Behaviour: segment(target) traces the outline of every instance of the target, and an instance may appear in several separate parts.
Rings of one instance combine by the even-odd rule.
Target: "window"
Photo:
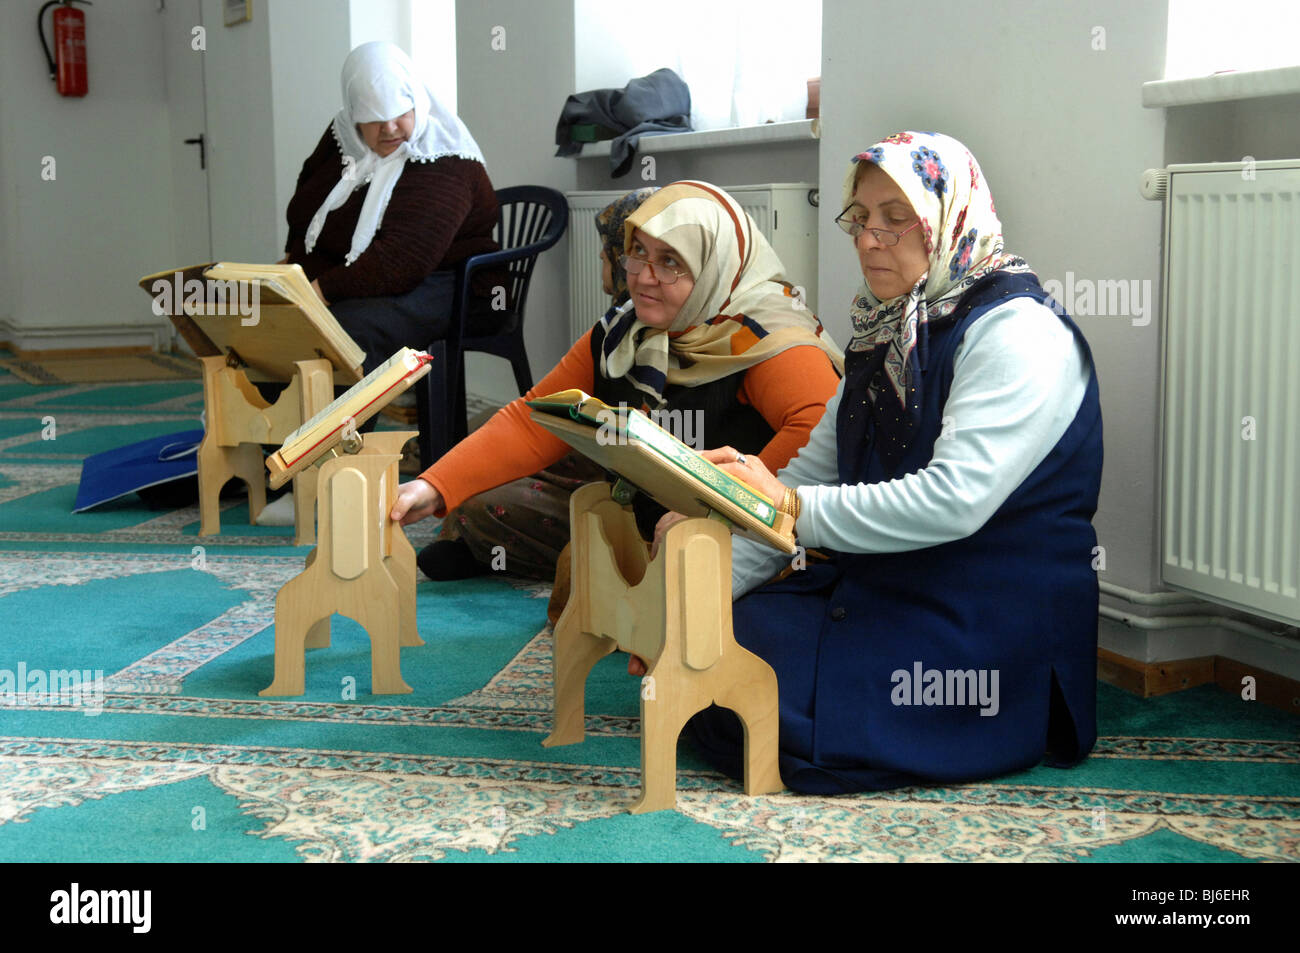
[[[1293,0],[1241,0],[1227,5],[1219,0],[1169,0],[1169,8],[1165,78],[1170,80],[1202,76],[1229,70],[1255,70],[1300,65],[1300,4]]]
[[[804,119],[807,100],[807,80],[821,74],[821,0],[706,0],[662,0],[646,7],[587,0],[575,0],[575,91],[624,86],[631,79],[664,67],[674,69],[691,89],[693,128],[698,130],[757,125],[765,122]]]

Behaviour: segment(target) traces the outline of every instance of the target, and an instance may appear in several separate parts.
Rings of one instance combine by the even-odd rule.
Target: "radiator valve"
[[[1143,198],[1153,201],[1162,201],[1167,197],[1169,182],[1169,173],[1163,169],[1147,169],[1142,175],[1140,187],[1140,191]]]

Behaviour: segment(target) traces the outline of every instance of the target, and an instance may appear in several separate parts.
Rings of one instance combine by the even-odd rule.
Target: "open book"
[[[432,358],[426,353],[403,348],[381,365],[290,434],[279,449],[266,459],[272,488],[277,488],[339,444],[347,430],[353,431],[426,374]]]
[[[787,552],[795,552],[793,520],[768,498],[711,463],[639,411],[622,406],[615,408],[574,388],[529,401],[532,420],[602,466],[627,480],[669,509],[690,516],[720,516],[739,533]]]
[[[143,277],[138,284],[152,297],[155,314],[168,315],[196,356],[223,356],[246,368],[252,381],[288,381],[293,377],[295,361],[324,357],[335,366],[335,383],[352,384],[362,377],[361,366],[366,356],[316,295],[300,266],[293,264],[250,264],[225,262],[195,265]]]

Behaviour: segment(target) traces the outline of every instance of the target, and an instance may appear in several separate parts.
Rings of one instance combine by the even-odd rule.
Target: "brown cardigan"
[[[324,297],[331,302],[353,298],[403,295],[415,289],[428,275],[438,270],[449,270],[469,256],[499,249],[491,234],[498,215],[498,202],[484,166],[477,161],[447,156],[432,162],[407,161],[370,245],[350,266],[344,263],[369,185],[358,187],[341,207],[329,213],[311,254],[306,252],[304,242],[308,225],[343,173],[342,155],[332,132],[328,127],[315,150],[305,162],[286,212],[290,230],[286,250],[290,261],[301,265],[309,279],[318,280]],[[475,289],[490,295],[491,277],[476,275]]]

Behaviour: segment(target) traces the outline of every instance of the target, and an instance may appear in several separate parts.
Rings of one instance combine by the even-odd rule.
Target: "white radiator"
[[[1166,177],[1149,173],[1153,193],[1167,186],[1165,226],[1165,325],[1161,559],[1164,582],[1216,602],[1289,623],[1300,623],[1300,295],[1300,160],[1170,166]]]
[[[803,288],[810,308],[816,310],[817,251],[816,186],[808,183],[787,183],[762,185],[724,187],[755,221],[784,264],[786,280]],[[594,224],[596,214],[628,190],[580,191],[566,194],[570,211],[569,238],[570,266],[570,340],[577,340],[608,310],[610,299],[603,293],[599,260],[600,240]]]

